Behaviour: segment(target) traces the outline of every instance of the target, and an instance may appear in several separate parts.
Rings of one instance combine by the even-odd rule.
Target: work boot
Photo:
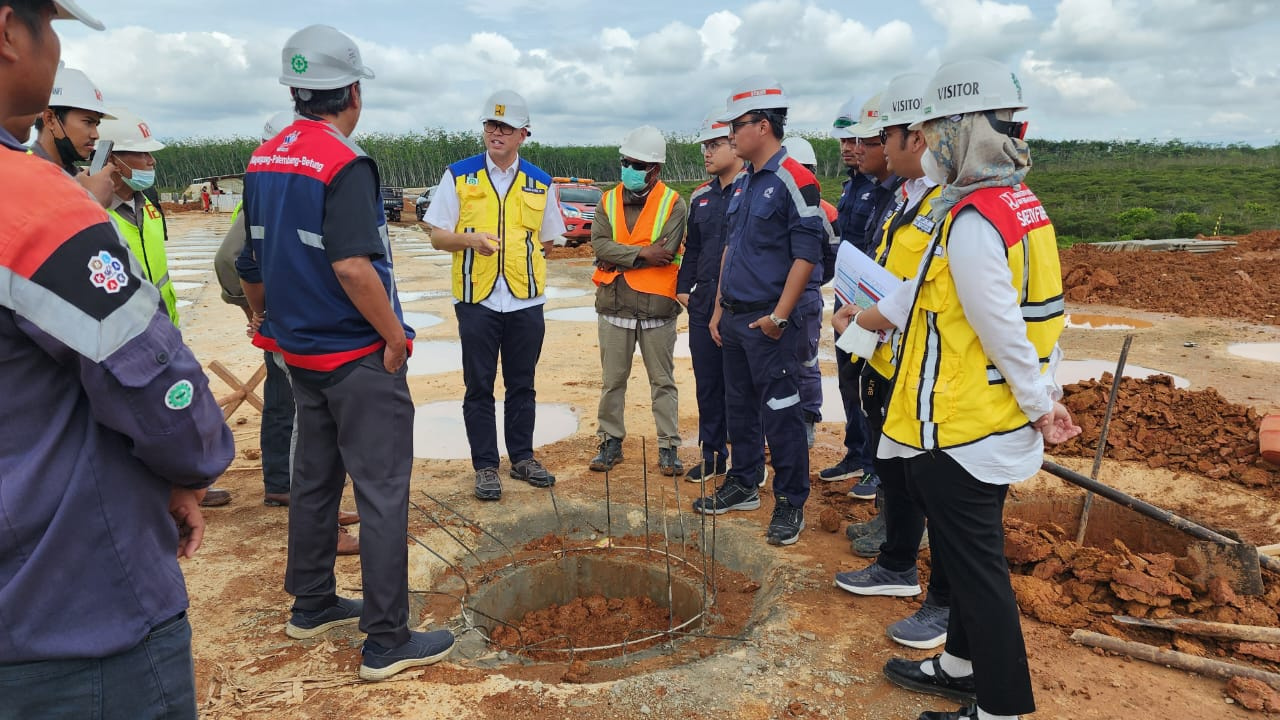
[[[352,525],[360,522],[360,518],[357,512],[345,511],[339,510],[337,516],[338,522],[340,526]]]
[[[336,550],[336,554],[344,556],[358,555],[360,551],[360,547],[358,538],[350,534],[348,530],[339,524],[339,532]]]
[[[677,449],[673,447],[659,448],[659,453],[658,462],[661,473],[666,476],[674,476],[684,472],[684,467],[678,456]]]
[[[851,550],[857,557],[872,558],[879,556],[881,546],[887,539],[887,533],[885,524],[882,520],[867,534],[852,540],[851,545]],[[877,519],[883,516],[878,515]]]
[[[397,647],[387,648],[367,638],[361,650],[362,662],[359,671],[360,678],[367,681],[384,680],[408,668],[434,664],[448,655],[455,645],[455,639],[452,633],[446,630],[438,630],[429,632],[411,631],[409,641]]]
[[[711,460],[705,459],[689,469],[685,476],[686,480],[692,482],[699,483],[703,481],[705,471],[705,477],[708,481],[715,477],[723,475],[727,472],[727,459],[717,453],[713,453]]]
[[[619,462],[623,459],[621,439],[611,437],[606,435],[600,442],[598,454],[590,462],[589,466],[590,470],[598,472],[608,472]]]
[[[884,533],[884,518],[883,514],[878,514],[868,521],[859,523],[852,523],[846,527],[845,532],[847,539],[854,540],[877,532]]]
[[[310,639],[336,627],[358,623],[363,609],[363,600],[337,597],[336,603],[328,608],[316,611],[292,611],[291,616],[285,627],[286,636],[296,639]]]
[[[532,486],[538,488],[546,488],[555,485],[555,477],[535,458],[531,457],[513,464],[509,474],[511,478],[528,482]]]
[[[804,526],[803,513],[802,508],[793,507],[785,496],[776,496],[775,506],[767,532],[767,542],[772,545],[785,546],[796,543]]]
[[[225,489],[211,487],[207,489],[203,499],[198,502],[201,507],[217,507],[224,506],[230,503],[232,498],[231,493]]]
[[[489,501],[495,501],[500,499],[502,492],[501,482],[497,472],[497,468],[483,468],[475,471],[475,487],[474,492],[477,499]]]

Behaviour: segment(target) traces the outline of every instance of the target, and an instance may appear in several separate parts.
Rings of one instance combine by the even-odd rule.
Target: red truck
[[[597,206],[602,196],[602,190],[594,184],[593,179],[570,177],[552,177],[552,184],[562,215],[566,230],[564,235],[563,244],[571,247],[590,241],[592,224]],[[562,244],[557,238],[556,244]]]

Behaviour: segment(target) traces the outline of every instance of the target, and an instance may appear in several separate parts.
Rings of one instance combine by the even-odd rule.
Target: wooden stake
[[[1111,618],[1121,624],[1166,630],[1178,633],[1199,636],[1275,644],[1280,644],[1280,628],[1214,622],[1189,619],[1150,619],[1116,615]]]
[[[1280,691],[1280,675],[1248,666],[1167,650],[1143,643],[1124,640],[1101,634],[1077,629],[1071,636],[1072,640],[1088,647],[1094,647],[1148,662],[1158,664],[1207,676],[1225,679],[1241,677],[1259,680]]]

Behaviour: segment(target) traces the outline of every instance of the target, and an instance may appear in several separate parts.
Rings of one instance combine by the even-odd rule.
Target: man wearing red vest
[[[597,267],[592,279],[595,284],[603,384],[598,413],[599,452],[589,463],[593,471],[608,471],[622,459],[621,441],[625,436],[625,394],[635,349],[638,344],[651,386],[652,408],[657,429],[660,470],[668,477],[684,471],[676,452],[679,445],[677,387],[674,378],[675,321],[681,306],[676,297],[678,263],[673,263],[684,237],[687,206],[682,198],[658,179],[666,154],[666,141],[656,128],[644,126],[629,132],[621,144],[621,183],[603,196],[591,232]]]

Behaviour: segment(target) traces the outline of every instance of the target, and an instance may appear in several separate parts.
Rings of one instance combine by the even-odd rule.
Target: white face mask
[[[921,167],[925,175],[932,181],[939,185],[945,185],[948,181],[946,169],[938,162],[935,154],[932,150],[928,149],[921,157]]]

